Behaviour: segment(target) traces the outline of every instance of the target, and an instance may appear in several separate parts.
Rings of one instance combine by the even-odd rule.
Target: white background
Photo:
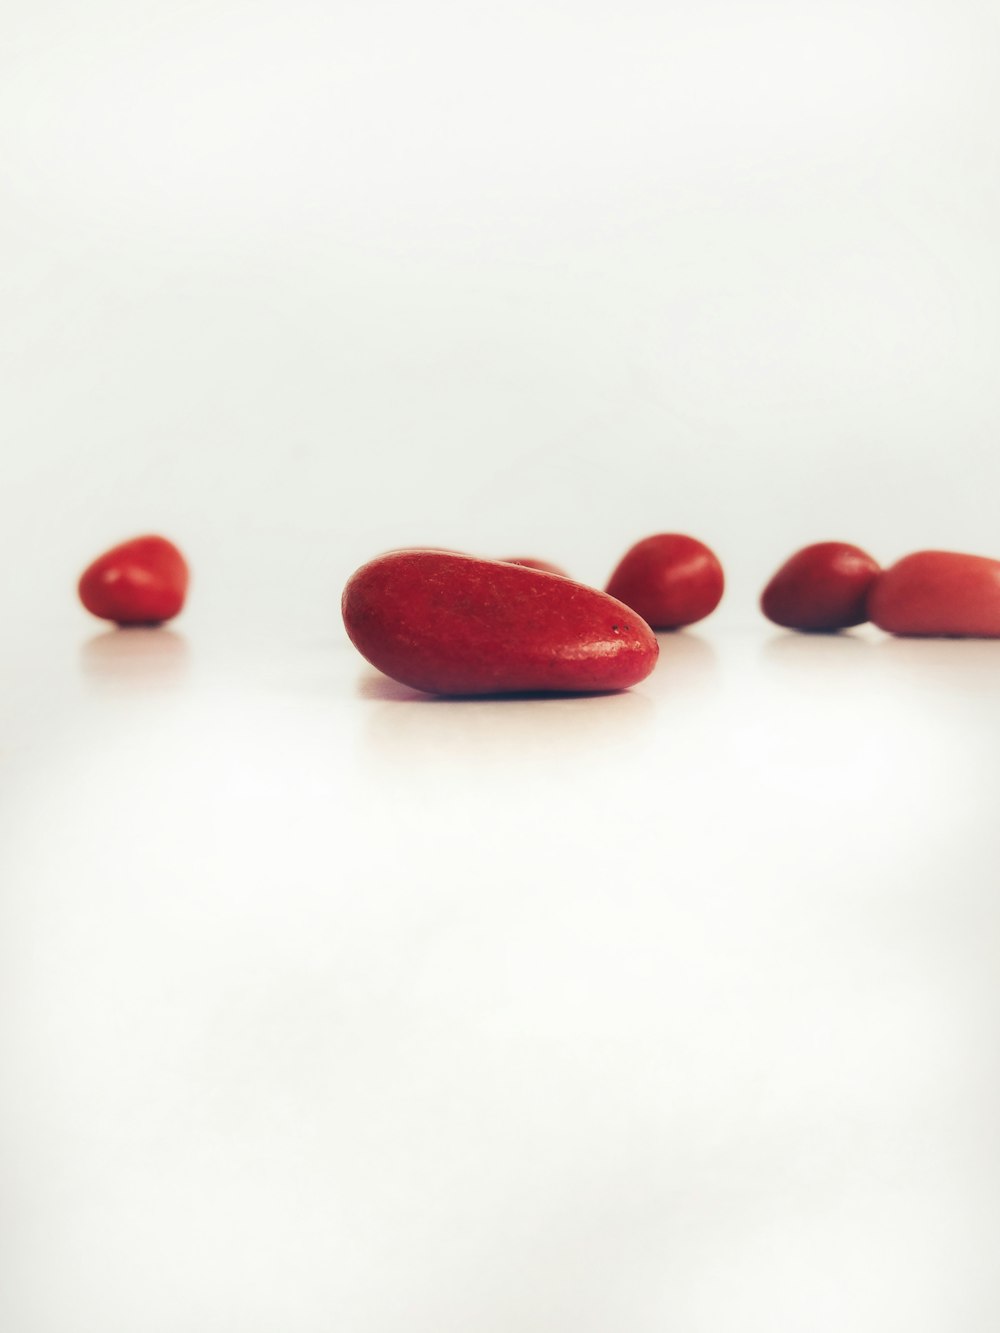
[[[0,716],[0,1325],[6,1333],[646,1333],[995,1330],[1000,1322],[997,1019],[999,649],[993,643],[893,642],[869,630],[831,640],[781,635],[756,612],[757,593],[777,564],[805,541],[853,540],[885,562],[927,545],[999,555],[1000,17],[993,3],[688,4],[132,3],[0,4],[0,529],[4,638]],[[382,548],[419,543],[552,559],[599,585],[631,542],[654,531],[689,531],[717,549],[729,579],[723,607],[693,632],[664,637],[658,672],[635,691],[609,699],[438,703],[382,683],[345,643],[338,594],[351,569]],[[117,634],[87,618],[72,594],[81,567],[115,540],[159,530],[181,544],[195,571],[189,607],[171,630]]]

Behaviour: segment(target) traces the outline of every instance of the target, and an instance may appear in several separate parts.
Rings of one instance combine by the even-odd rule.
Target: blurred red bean
[[[629,550],[618,564],[606,588],[607,593],[631,607],[655,629],[670,630],[694,623],[708,616],[719,605],[724,589],[724,576],[721,564],[710,548],[692,537],[680,534],[658,534],[640,541]]]
[[[119,544],[98,557],[83,573],[78,584],[79,597],[85,608],[96,616],[123,625],[156,625],[172,618],[183,608],[189,581],[189,569],[179,549],[162,536],[146,535]]]
[[[909,554],[884,571],[877,579],[869,594],[868,607],[871,621],[886,632],[901,636],[1000,637],[1000,561],[991,558],[945,551],[929,550]]]
[[[867,598],[869,590],[880,569],[878,563],[859,547],[839,542],[823,542],[808,546],[792,555],[773,576],[761,595],[761,609],[768,619],[780,626],[801,631],[830,632],[862,624],[868,619]]]

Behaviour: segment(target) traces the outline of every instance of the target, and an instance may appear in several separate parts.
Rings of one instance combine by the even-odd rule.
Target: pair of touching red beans
[[[622,557],[603,592],[573,581],[558,566],[525,557],[494,561],[446,550],[410,549],[387,552],[364,565],[349,578],[341,603],[348,636],[368,661],[398,682],[432,693],[462,695],[531,692],[599,692],[627,688],[650,675],[660,650],[654,630],[675,630],[704,619],[717,607],[724,590],[724,572],[715,554],[701,542],[683,534],[659,534],[640,541]],[[1000,561],[939,551],[917,552],[883,571],[866,552],[844,543],[819,543],[796,553],[775,573],[761,597],[762,612],[777,625],[803,631],[835,631],[870,621],[893,634],[1000,637]],[[121,625],[153,625],[170,619],[182,609],[190,577],[181,551],[161,536],[144,536],[114,547],[88,567],[79,581],[80,599],[93,614]]]
[[[775,574],[760,597],[763,613],[779,626],[802,631],[836,631],[869,622],[894,635],[948,637],[1000,637],[1000,560],[931,549],[910,554],[884,570],[862,549],[845,543],[827,542],[808,546],[791,557]]]

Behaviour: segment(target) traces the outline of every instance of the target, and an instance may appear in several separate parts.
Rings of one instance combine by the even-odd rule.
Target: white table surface
[[[998,1143],[1000,643],[890,640],[869,629],[834,638],[787,635],[757,619],[664,635],[657,672],[634,691],[610,697],[456,702],[414,695],[371,671],[337,632],[236,639],[192,613],[169,630],[117,632],[71,618],[20,643],[2,695],[2,1169],[4,1276],[0,1323],[10,1333],[208,1333],[214,1330],[379,1333],[605,1333],[990,1329],[1000,1323],[1000,1149]]]

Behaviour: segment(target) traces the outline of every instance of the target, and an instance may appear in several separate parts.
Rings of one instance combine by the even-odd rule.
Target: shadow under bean
[[[110,628],[85,641],[80,649],[80,664],[86,680],[101,689],[132,689],[169,687],[181,682],[189,667],[189,646],[185,637],[175,630],[163,627]]]
[[[374,764],[412,772],[440,764],[461,771],[487,764],[512,763],[520,767],[562,764],[641,742],[654,707],[650,699],[636,690],[601,694],[523,694],[503,696],[449,698],[423,694],[373,674],[361,679],[358,692],[372,705],[363,733],[363,753]]]

